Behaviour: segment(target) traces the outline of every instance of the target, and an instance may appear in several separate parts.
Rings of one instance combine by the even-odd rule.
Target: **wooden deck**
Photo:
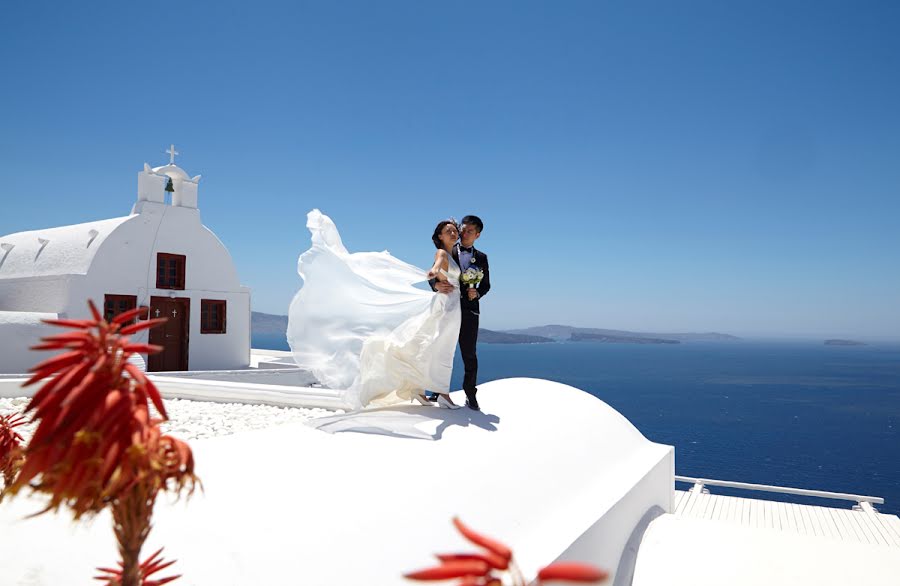
[[[844,541],[856,542],[895,548],[900,548],[900,518],[893,515],[882,514],[867,506],[859,510],[825,507],[711,494],[692,490],[675,490],[674,513],[676,517],[717,521],[750,527],[761,528]]]

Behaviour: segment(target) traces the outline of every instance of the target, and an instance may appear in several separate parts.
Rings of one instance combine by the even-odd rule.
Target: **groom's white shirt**
[[[470,266],[473,253],[466,251],[461,250],[460,246],[458,244],[457,249],[459,261],[460,268],[463,272],[467,270]]]

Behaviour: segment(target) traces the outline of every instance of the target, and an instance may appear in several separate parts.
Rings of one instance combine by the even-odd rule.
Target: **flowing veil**
[[[316,209],[308,213],[307,226],[311,232],[312,246],[299,257],[297,270],[304,283],[290,304],[287,339],[297,364],[309,369],[325,387],[346,390],[345,399],[356,407],[360,407],[359,397],[351,391],[359,377],[359,359],[364,340],[372,336],[387,336],[412,315],[428,312],[434,295],[430,290],[418,289],[412,285],[426,281],[427,271],[399,260],[386,251],[349,253],[343,244],[334,222]]]

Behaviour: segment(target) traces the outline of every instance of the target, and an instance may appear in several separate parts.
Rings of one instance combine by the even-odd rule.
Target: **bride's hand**
[[[442,272],[438,270],[432,269],[427,274],[427,279],[434,279],[438,281],[445,281],[447,280],[446,276]]]

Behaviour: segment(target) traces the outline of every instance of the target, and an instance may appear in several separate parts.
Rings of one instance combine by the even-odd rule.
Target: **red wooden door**
[[[150,312],[150,318],[166,317],[169,321],[154,328],[150,328],[149,343],[164,347],[160,353],[149,356],[147,370],[151,372],[170,371],[188,371],[188,351],[189,345],[188,332],[190,300],[185,298],[151,297]]]

